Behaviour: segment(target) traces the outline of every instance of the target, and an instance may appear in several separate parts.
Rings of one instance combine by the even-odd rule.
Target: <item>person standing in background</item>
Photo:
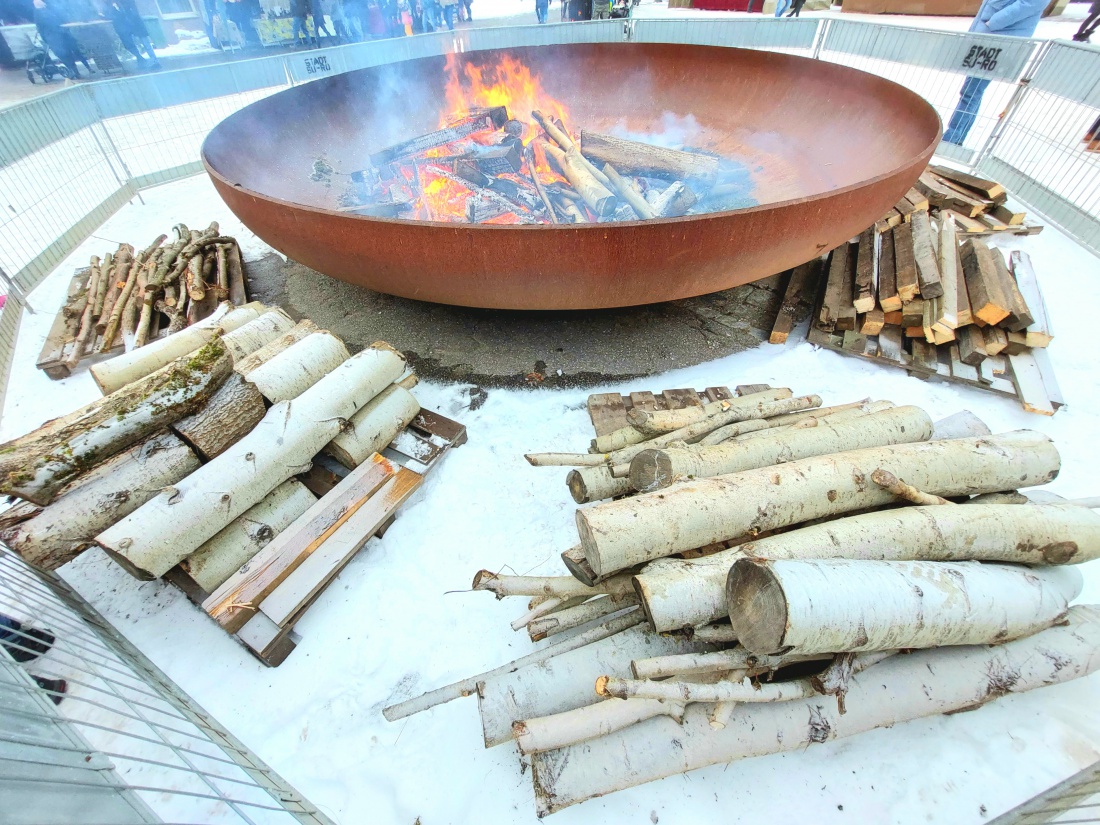
[[[439,0],[439,4],[442,8],[443,16],[449,30],[454,31],[455,15],[457,0]]]
[[[69,20],[56,0],[49,5],[43,0],[34,0],[34,20],[37,30],[46,44],[70,72],[73,79],[80,78],[77,62],[83,63],[89,74],[94,72],[72,34],[63,27]]]
[[[291,12],[293,20],[292,31],[293,44],[294,48],[298,48],[300,44],[300,36],[304,34],[306,41],[306,46],[319,45],[315,43],[314,36],[310,34],[305,21],[311,14],[311,7],[310,0],[291,0]]]
[[[161,65],[157,59],[148,32],[135,4],[134,0],[108,0],[105,10],[124,48],[137,58],[139,67],[143,68],[160,69]],[[144,48],[145,56],[141,53]]]
[[[549,0],[535,0],[535,7],[538,23],[542,24],[547,22],[549,4]]]
[[[1020,37],[1029,37],[1033,35],[1044,10],[1048,4],[1048,0],[984,0],[969,29],[970,32]],[[976,119],[984,92],[990,83],[990,79],[968,76],[961,89],[959,101],[951,117],[942,139],[946,142],[962,146]]]
[[[333,32],[328,28],[325,16],[326,12],[323,0],[309,0],[309,9],[313,24],[314,30],[314,34],[318,46],[320,46],[320,41],[321,33],[324,32],[325,36],[331,40],[334,36]]]
[[[791,0],[777,0],[774,16],[778,18],[782,17],[787,11],[791,4]]]
[[[347,42],[350,40],[343,0],[321,0],[322,13],[327,15],[331,18],[336,37],[343,42]]]
[[[800,17],[800,13],[806,1],[807,0],[793,0],[793,4],[791,9],[786,16],[789,18],[794,17]]]
[[[1079,42],[1089,42],[1091,36],[1100,24],[1100,0],[1094,0],[1090,7],[1089,14],[1083,22],[1077,33],[1073,36],[1073,40]]]

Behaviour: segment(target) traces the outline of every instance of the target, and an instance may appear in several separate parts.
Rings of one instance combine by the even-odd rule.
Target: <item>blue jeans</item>
[[[443,15],[449,30],[454,30],[455,14],[455,4],[443,6]]]
[[[974,77],[967,77],[961,89],[959,102],[951,117],[948,127],[943,136],[943,141],[959,145],[963,144],[976,119],[984,92],[991,80]]]
[[[304,36],[308,45],[312,42],[312,38],[306,27],[306,21],[305,17],[293,17],[293,41],[296,46],[299,41],[299,36]]]
[[[781,17],[789,8],[792,0],[777,0],[777,3],[774,16],[777,18]]]

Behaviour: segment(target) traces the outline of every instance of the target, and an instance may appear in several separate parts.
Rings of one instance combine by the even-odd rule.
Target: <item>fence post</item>
[[[820,53],[826,40],[832,21],[829,19],[819,19],[812,48],[811,58],[815,60],[820,59]]]
[[[970,170],[977,169],[979,165],[992,151],[1011,121],[1013,115],[1026,95],[1031,81],[1050,49],[1051,41],[1045,41],[1039,44],[1031,59],[1025,67],[1011,98],[1000,115],[997,123],[984,143],[973,155],[969,165]]]

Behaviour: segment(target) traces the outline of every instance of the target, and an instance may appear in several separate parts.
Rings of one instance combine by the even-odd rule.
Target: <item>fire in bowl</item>
[[[745,284],[802,263],[854,236],[885,214],[919,177],[940,138],[940,119],[925,100],[895,83],[835,64],[769,52],[685,45],[616,43],[559,45],[432,57],[355,71],[296,87],[251,104],[215,126],[202,147],[204,164],[223,199],[252,231],[286,255],[327,275],[393,295],[455,305],[510,309],[588,309],[636,305],[684,298]]]

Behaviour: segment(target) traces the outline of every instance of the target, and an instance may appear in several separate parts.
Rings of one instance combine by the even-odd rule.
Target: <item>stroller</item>
[[[38,82],[36,78],[41,78],[42,82],[48,83],[58,76],[68,79],[72,76],[69,69],[54,59],[48,47],[39,34],[34,40],[32,56],[27,60],[26,69],[27,76],[32,84]]]

